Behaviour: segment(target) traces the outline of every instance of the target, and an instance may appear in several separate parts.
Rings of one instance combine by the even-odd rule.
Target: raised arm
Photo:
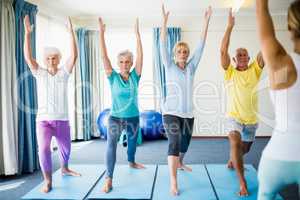
[[[70,36],[70,55],[66,63],[66,67],[69,73],[71,73],[75,65],[76,59],[77,61],[78,54],[76,42],[75,35],[72,24],[70,17],[68,19],[68,29]]]
[[[112,66],[107,53],[107,49],[106,47],[104,35],[105,29],[105,24],[103,22],[101,16],[98,20],[99,24],[99,30],[100,40],[99,38],[100,44],[100,48],[101,56],[103,63],[105,72],[107,76],[110,76],[113,70]]]
[[[25,60],[29,67],[31,71],[33,70],[37,70],[39,66],[35,59],[34,59],[32,55],[31,42],[31,34],[32,30],[28,15],[26,15],[24,19],[25,36],[24,37],[24,46],[23,50],[24,52],[24,56]]]
[[[209,6],[205,13],[204,18],[204,22],[201,35],[201,39],[204,43],[206,41],[208,29],[209,24],[211,15],[212,15],[212,10],[211,6]]]
[[[265,65],[265,63],[261,52],[259,52],[256,57],[257,62],[258,62],[259,67],[263,69]]]
[[[209,6],[207,10],[205,12],[204,19],[204,23],[201,35],[200,42],[197,46],[193,55],[190,61],[192,63],[193,71],[195,72],[198,66],[202,56],[205,44],[205,43],[207,36],[208,27],[211,15],[212,15],[212,8]]]
[[[168,21],[169,11],[167,12],[166,13],[165,8],[163,4],[162,7],[162,12],[163,20],[161,30],[161,38],[162,42],[166,42],[167,32],[167,25]]]
[[[162,22],[160,44],[160,51],[162,62],[164,67],[168,67],[167,68],[171,66],[172,60],[171,56],[168,51],[167,46],[167,25],[169,13],[165,11],[164,5],[162,5],[162,18],[163,18]]]
[[[287,53],[283,47],[276,38],[275,33],[274,27],[269,11],[268,4],[268,0],[256,0],[256,9],[257,21],[259,33],[259,37],[263,56],[266,63],[270,79],[270,84],[271,88],[275,90],[278,89],[282,89],[287,88],[294,84],[297,78],[297,73],[293,62],[291,58]]]
[[[227,28],[222,40],[221,49],[221,64],[224,70],[227,70],[230,64],[230,56],[228,52],[230,41],[231,34],[235,23],[235,20],[232,14],[232,10],[231,8],[229,14],[228,19],[228,23]]]
[[[143,52],[141,39],[139,29],[139,21],[137,17],[135,25],[135,31],[137,43],[137,50],[136,48],[137,53],[136,60],[135,69],[138,75],[141,75],[142,71],[143,63]]]

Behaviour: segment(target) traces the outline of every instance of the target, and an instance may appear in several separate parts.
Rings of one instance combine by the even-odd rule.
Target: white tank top
[[[274,129],[273,134],[269,142],[264,150],[263,155],[269,158],[277,160],[292,161],[300,161],[300,55],[292,52],[291,56],[294,62],[295,66],[297,70],[298,77],[296,83],[289,88],[281,90],[270,90],[271,99],[274,105],[275,113],[275,120],[276,124]]]

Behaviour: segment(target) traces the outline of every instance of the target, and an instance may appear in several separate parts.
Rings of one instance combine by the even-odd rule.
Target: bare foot
[[[76,177],[81,176],[81,174],[77,172],[71,170],[67,168],[63,169],[62,170],[62,175],[71,176],[78,176]]]
[[[227,164],[228,169],[234,170],[234,166],[232,161],[230,159]]]
[[[142,164],[138,163],[133,162],[135,163],[129,163],[129,166],[132,168],[139,169],[143,169],[146,167]]]
[[[110,178],[106,178],[105,182],[101,190],[101,191],[105,193],[109,193],[112,189],[112,179]]]
[[[245,197],[249,195],[247,188],[247,187],[246,183],[240,185],[240,190],[238,194],[240,197]]]
[[[171,195],[174,196],[179,196],[179,191],[176,184],[171,184],[170,191]]]
[[[179,170],[184,170],[185,171],[192,172],[192,168],[187,166],[183,164],[179,164],[178,167]]]
[[[52,184],[50,183],[45,183],[41,189],[41,192],[46,193],[50,192],[52,188]]]

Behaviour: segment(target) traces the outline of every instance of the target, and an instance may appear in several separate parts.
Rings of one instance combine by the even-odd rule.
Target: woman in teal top
[[[127,50],[121,52],[118,56],[118,65],[120,69],[120,73],[118,73],[114,70],[108,57],[104,38],[105,26],[101,18],[99,18],[100,46],[101,56],[106,74],[110,83],[112,99],[112,106],[108,126],[106,161],[106,179],[102,189],[103,192],[108,193],[112,188],[112,181],[114,168],[116,160],[116,155],[117,141],[122,131],[126,130],[128,141],[128,147],[127,152],[128,156],[128,160],[130,167],[140,169],[145,167],[143,165],[135,162],[135,157],[137,138],[139,127],[139,123],[138,94],[138,86],[142,70],[143,58],[142,45],[139,30],[138,19],[136,22],[135,31],[137,42],[137,56],[134,69],[130,72],[130,70],[133,64],[133,54]]]

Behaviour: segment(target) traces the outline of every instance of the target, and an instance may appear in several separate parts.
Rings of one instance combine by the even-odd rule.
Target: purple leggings
[[[50,146],[52,137],[53,135],[56,139],[58,145],[60,162],[62,166],[66,166],[68,163],[71,147],[70,134],[70,130],[69,121],[54,120],[51,120],[47,121],[38,121],[37,124],[37,132],[38,148],[40,165],[43,172],[52,172],[52,163]]]

